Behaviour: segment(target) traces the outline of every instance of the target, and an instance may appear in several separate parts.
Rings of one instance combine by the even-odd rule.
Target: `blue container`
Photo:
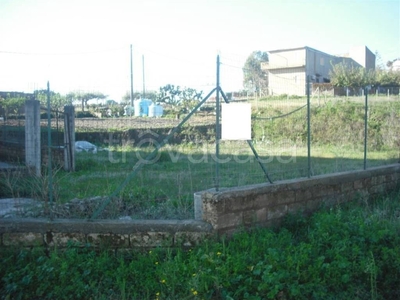
[[[149,107],[152,103],[152,101],[148,99],[141,99],[139,100],[135,100],[134,103],[134,115],[137,116],[148,116],[149,112]]]
[[[151,103],[150,107],[149,105],[149,109],[148,116],[151,117],[161,117],[163,114],[163,107],[159,105],[157,105],[153,103]]]

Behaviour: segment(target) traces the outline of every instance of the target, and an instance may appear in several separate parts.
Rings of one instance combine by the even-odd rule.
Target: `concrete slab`
[[[0,218],[4,217],[5,216],[14,214],[14,213],[26,211],[28,209],[38,206],[38,202],[32,199],[28,198],[6,198],[4,199],[0,199]]]
[[[22,165],[15,165],[10,163],[2,162],[0,160],[0,172],[4,172],[20,170],[26,169],[26,167]]]
[[[0,162],[0,169],[5,169],[13,167],[15,167],[11,165],[11,164],[3,162]]]

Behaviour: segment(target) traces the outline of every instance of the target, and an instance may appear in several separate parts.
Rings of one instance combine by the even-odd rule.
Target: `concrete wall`
[[[273,69],[287,68],[305,66],[306,64],[306,48],[302,47],[304,48],[300,48],[281,50],[269,51],[269,59],[268,68]]]
[[[299,48],[273,51],[269,52],[269,60],[268,64],[265,64],[265,70],[268,70],[268,78],[269,82],[268,86],[270,95],[279,95],[283,94],[304,96],[306,91],[305,71],[304,67],[306,64],[306,48]]]
[[[305,72],[303,66],[298,68],[284,69],[274,69],[269,71],[269,93],[272,95],[280,95],[284,94],[291,95],[297,95],[304,96],[306,93],[306,81]]]
[[[355,46],[351,47],[349,52],[349,56],[363,67],[367,69],[368,70],[375,70],[375,64],[376,58],[374,54],[365,46]]]
[[[374,197],[400,186],[400,163],[361,171],[347,172],[302,179],[284,181],[271,184],[261,184],[217,191],[209,190],[195,194],[200,197],[200,203],[195,202],[196,209],[201,209],[194,214],[203,220],[100,220],[96,221],[76,220],[18,219],[0,219],[0,247],[10,247],[17,246],[28,247],[35,246],[58,247],[66,247],[71,241],[78,245],[84,245],[88,243],[96,247],[105,246],[113,248],[148,248],[160,246],[172,247],[187,246],[193,246],[205,238],[217,234],[229,234],[243,227],[279,225],[283,218],[289,213],[301,212],[309,214],[324,205],[331,206],[335,204],[350,201],[360,197]]]
[[[307,54],[306,75],[314,76],[313,81],[319,83],[324,82],[324,79],[330,79],[330,71],[332,70],[331,61],[335,58],[331,55],[323,52],[307,47]]]
[[[202,212],[203,220],[211,224],[214,230],[220,234],[231,233],[241,227],[247,227],[256,225],[269,226],[280,223],[287,213],[303,212],[308,214],[325,205],[331,206],[337,203],[350,201],[360,197],[373,197],[399,186],[400,182],[400,163],[366,170],[333,174],[304,179],[284,181],[273,184],[262,184],[218,191],[205,191],[202,195]]]
[[[40,219],[0,219],[0,247],[28,247],[39,246],[65,248],[71,242],[78,246],[83,246],[89,243],[95,247],[126,248],[151,248],[160,246],[171,247],[183,246],[190,247],[212,234],[212,227],[208,224],[204,222],[192,220],[161,220],[157,221],[151,220],[121,221],[123,220],[104,220],[91,222],[84,220],[58,220],[52,221]]]
[[[25,105],[25,163],[27,167],[33,170],[35,174],[39,176],[41,173],[41,141],[40,118],[40,102],[36,100],[26,100]]]

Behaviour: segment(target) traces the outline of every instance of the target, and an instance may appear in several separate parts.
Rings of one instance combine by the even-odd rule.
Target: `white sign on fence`
[[[224,140],[251,140],[251,103],[221,103],[222,117],[222,134],[221,138]]]

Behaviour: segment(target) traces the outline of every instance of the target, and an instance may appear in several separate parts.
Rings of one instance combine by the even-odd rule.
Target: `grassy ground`
[[[152,149],[136,148],[115,148],[112,152],[101,151],[96,154],[90,153],[77,153],[76,172],[69,173],[59,170],[53,174],[53,200],[60,208],[55,217],[88,218],[110,195],[115,193],[113,203],[99,217],[104,218],[117,218],[121,216],[129,216],[136,219],[189,219],[194,217],[193,202],[193,193],[215,187],[216,165],[213,145],[203,145],[197,148],[193,146],[187,147],[179,146],[163,149],[152,163],[147,164],[137,173],[133,173],[133,167],[149,154]],[[230,187],[267,182],[269,181],[246,143],[228,142],[221,144],[220,161],[218,165],[219,187]],[[308,177],[307,147],[300,145],[285,144],[281,147],[270,146],[259,142],[255,146],[269,177],[273,182],[286,179]],[[311,176],[330,173],[364,169],[363,150],[333,146],[312,147]],[[41,177],[19,177],[14,173],[4,178],[7,185],[4,189],[7,191],[12,190],[12,196],[16,198],[27,195],[40,199],[48,200],[49,185],[47,176]],[[397,162],[396,151],[391,151],[369,151],[368,156],[367,167]],[[98,197],[95,205],[80,213],[74,210],[68,212],[62,205],[73,199],[89,199]],[[121,184],[131,176],[124,188],[120,188]]]
[[[400,189],[375,201],[357,201],[329,209],[324,208],[310,217],[288,216],[281,229],[255,229],[251,232],[239,232],[229,239],[223,238],[205,241],[198,246],[188,249],[148,249],[144,251],[135,250],[114,252],[109,249],[95,250],[89,246],[77,249],[71,244],[68,249],[61,251],[54,249],[2,249],[0,269],[0,299],[239,299],[386,299],[400,299]]]
[[[114,195],[120,200],[114,207],[121,206],[122,212],[108,212],[102,217],[113,218],[125,214],[135,218],[193,218],[193,193],[216,187],[230,187],[267,182],[269,181],[246,142],[222,141],[219,148],[219,163],[216,164],[216,147],[213,141],[215,134],[208,131],[210,138],[197,139],[195,129],[189,126],[183,129],[192,137],[179,145],[166,145],[150,163],[145,163],[140,171],[134,173],[132,169],[144,160],[158,143],[151,140],[149,147],[128,141],[118,145],[104,144],[103,139],[95,144],[109,150],[96,153],[76,153],[76,173],[67,173],[61,170],[54,170],[52,191],[54,202],[61,205],[75,198],[84,199]],[[307,117],[304,97],[290,98],[275,98],[252,100],[253,110],[252,141],[269,178],[273,181],[319,175],[329,173],[364,169],[364,122],[365,112],[362,97],[342,98],[311,98],[311,166],[308,165],[307,152]],[[397,98],[377,97],[371,95],[368,116],[367,149],[366,167],[370,167],[398,162],[400,158],[400,103]],[[17,197],[22,196],[33,197],[46,200],[49,191],[48,178],[44,177],[32,179],[7,177],[0,184],[0,192],[5,196]],[[116,132],[120,128],[136,126],[150,126],[151,119],[131,119],[127,120],[117,119],[91,120],[87,119],[79,120],[76,131],[105,131]],[[210,123],[215,116],[209,116],[205,120]],[[201,119],[205,117],[196,116],[193,120]],[[126,186],[120,186],[128,178]],[[167,123],[178,121],[166,119]],[[158,124],[163,120],[156,120]]]

